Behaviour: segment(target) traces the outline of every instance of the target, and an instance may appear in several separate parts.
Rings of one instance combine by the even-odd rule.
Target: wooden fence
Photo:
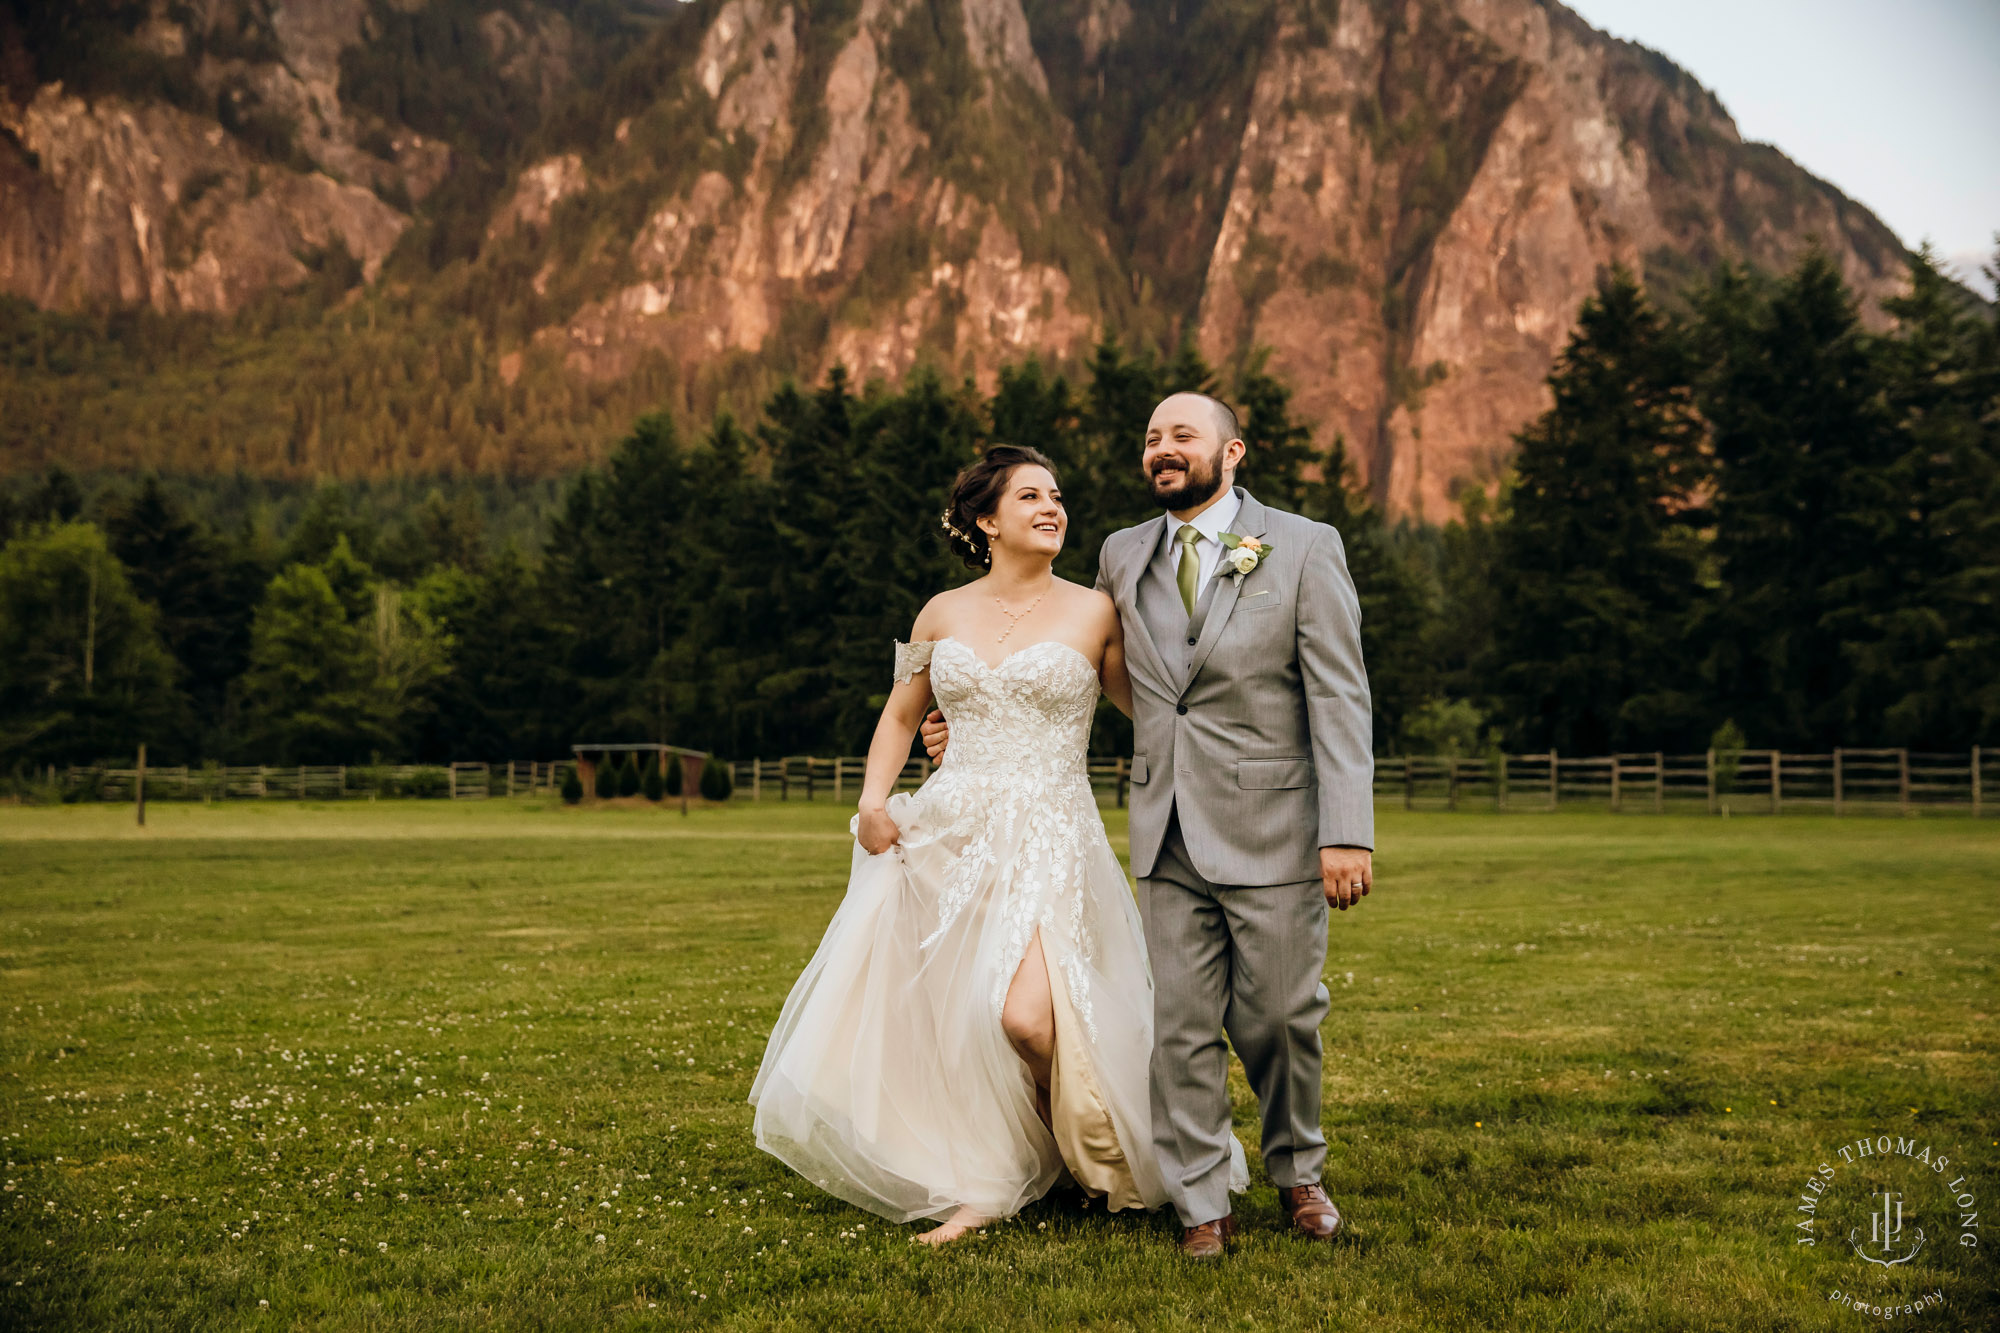
[[[730,764],[734,797],[752,800],[830,800],[849,803],[858,799],[865,778],[866,756],[819,757],[795,756],[778,759],[740,760]],[[1122,807],[1129,784],[1129,759],[1090,758],[1086,763],[1093,788]],[[905,763],[893,790],[912,791],[929,777],[933,766],[926,757],[913,757]]]
[[[1562,807],[1606,809],[1616,813],[1704,812],[1719,815],[1814,812],[1830,814],[1955,812],[1986,816],[2000,787],[2000,749],[1976,747],[1967,752],[1931,753],[1894,749],[1839,749],[1827,754],[1795,754],[1766,750],[1680,755],[1640,753],[1585,757],[1533,753],[1466,757],[1388,756],[1375,760],[1374,791],[1377,801],[1413,809],[1553,810]],[[285,767],[256,766],[150,767],[144,773],[148,800],[335,799],[414,797],[458,799],[557,794],[577,765],[563,760],[482,764]],[[730,763],[735,799],[852,803],[861,791],[866,758],[795,756]],[[74,767],[36,775],[72,800],[131,801],[137,792],[138,769]],[[1129,799],[1129,759],[1089,759],[1088,776],[1100,798],[1120,807]],[[909,759],[898,778],[897,790],[913,790],[931,775],[929,760]]]
[[[1590,757],[1537,754],[1465,758],[1391,757],[1376,760],[1375,794],[1378,801],[1400,801],[1405,808],[1551,810],[1563,806],[1597,807],[1615,812],[1705,812],[1710,814],[1857,813],[1913,815],[1923,811],[1960,811],[1979,818],[1989,812],[2000,773],[2000,750],[1977,747],[1962,753],[1930,753],[1896,749],[1840,749],[1824,754],[1796,754],[1767,750],[1679,755],[1636,753]]]
[[[1596,807],[1619,813],[1704,811],[1716,815],[1793,812],[1913,814],[1925,810],[1988,813],[2000,781],[2000,750],[1977,747],[1960,753],[1924,753],[1898,749],[1842,749],[1815,755],[1762,750],[1684,755],[1637,753],[1590,757],[1539,754],[1468,757],[1387,756],[1375,760],[1374,790],[1377,801],[1412,809],[1489,809],[1525,811]],[[801,757],[738,761],[731,766],[738,800],[855,800],[866,768],[864,757]],[[1088,766],[1093,789],[1116,805],[1125,805],[1129,787],[1129,760],[1092,758]],[[915,757],[902,770],[896,789],[910,790],[930,775],[929,761]]]
[[[576,764],[566,761],[516,761],[498,764],[327,766],[149,766],[143,771],[147,801],[271,799],[322,800],[391,797],[482,799],[492,796],[556,795]],[[71,800],[131,801],[138,791],[138,768],[73,767],[46,770],[37,776]]]

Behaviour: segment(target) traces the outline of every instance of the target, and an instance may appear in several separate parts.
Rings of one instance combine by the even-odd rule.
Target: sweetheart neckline
[[[958,644],[973,660],[990,673],[998,674],[1010,662],[1023,654],[1042,647],[1053,646],[1066,649],[1095,673],[1099,670],[1091,662],[1085,653],[1064,641],[1057,639],[1042,640],[1022,647],[1004,656],[998,664],[989,664],[970,644],[951,635],[945,635],[934,642],[938,643],[951,642]]]

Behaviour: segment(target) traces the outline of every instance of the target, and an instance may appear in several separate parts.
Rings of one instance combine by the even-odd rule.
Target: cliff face
[[[1197,327],[1204,351],[1219,359],[1252,342],[1273,347],[1272,367],[1299,385],[1304,415],[1348,436],[1393,511],[1446,515],[1457,484],[1494,481],[1506,465],[1512,431],[1548,404],[1543,380],[1600,268],[1620,263],[1670,290],[1725,256],[1782,269],[1814,239],[1828,247],[1864,300],[1886,295],[1903,281],[1902,247],[1877,219],[1766,147],[1743,143],[1719,102],[1659,56],[1596,32],[1559,6],[1531,0],[1457,0],[1457,4],[1340,5],[1337,20],[1316,24],[1296,12],[1282,24],[1259,71],[1219,236],[1209,262]]]
[[[1462,484],[1490,484],[1506,466],[1510,433],[1545,404],[1544,377],[1599,269],[1620,262],[1672,288],[1726,257],[1782,268],[1816,237],[1869,300],[1900,282],[1901,247],[1877,220],[1767,147],[1743,143],[1717,101],[1663,58],[1595,32],[1551,0],[896,0],[631,0],[613,24],[604,5],[454,0],[151,0],[122,6],[125,48],[157,59],[171,90],[74,88],[26,74],[43,33],[0,30],[0,287],[48,307],[124,305],[224,313],[297,282],[342,248],[369,282],[393,259],[398,281],[483,311],[496,371],[511,383],[527,357],[556,358],[583,381],[614,381],[660,360],[684,370],[747,362],[814,375],[832,364],[895,377],[922,359],[984,379],[1022,355],[1074,358],[1105,328],[1166,343],[1187,334],[1225,371],[1262,346],[1324,444],[1344,433],[1371,486],[1396,512],[1444,516]]]

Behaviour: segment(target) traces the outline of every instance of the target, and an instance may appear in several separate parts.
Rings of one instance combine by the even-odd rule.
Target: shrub
[[[450,780],[446,770],[438,767],[420,767],[413,770],[403,786],[409,795],[420,798],[434,798],[444,796],[449,789]]]
[[[648,766],[642,785],[643,793],[648,800],[656,802],[661,800],[664,794],[665,780],[662,775],[659,766],[657,764]]]
[[[617,794],[617,774],[608,756],[601,760],[597,769],[594,785],[594,793],[598,799],[610,799]]]
[[[620,768],[617,780],[617,791],[620,796],[629,797],[638,794],[641,784],[637,756],[628,754],[625,761]]]
[[[665,777],[665,795],[672,797],[678,797],[682,794],[684,778],[684,763],[680,756],[668,756]]]
[[[576,805],[582,800],[584,793],[583,786],[573,769],[566,775],[561,788],[561,795],[564,802],[569,805]]]
[[[712,757],[704,763],[699,782],[699,793],[704,799],[717,802],[729,800],[734,787],[729,764],[719,758]]]

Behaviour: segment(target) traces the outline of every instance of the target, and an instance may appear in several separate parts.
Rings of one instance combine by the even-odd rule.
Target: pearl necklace
[[[1018,625],[1027,615],[1031,614],[1046,596],[1048,589],[1041,593],[1025,609],[1018,613],[1010,611],[997,595],[993,596],[995,603],[1010,622],[1007,628],[996,640],[996,645],[1004,643]]]

